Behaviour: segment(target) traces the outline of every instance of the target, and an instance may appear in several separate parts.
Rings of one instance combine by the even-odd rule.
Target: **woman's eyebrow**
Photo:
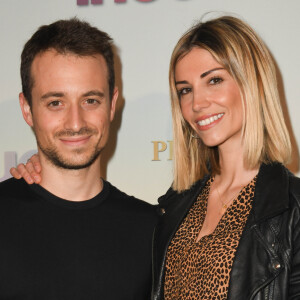
[[[219,68],[215,68],[207,71],[201,74],[200,77],[200,78],[204,78],[205,77],[211,73],[217,70],[221,70],[225,68],[220,67]]]
[[[176,80],[175,85],[182,84],[187,84],[188,82],[184,80],[182,81],[177,81]]]

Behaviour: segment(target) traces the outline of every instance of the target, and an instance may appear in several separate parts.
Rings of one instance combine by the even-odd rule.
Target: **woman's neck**
[[[215,179],[216,183],[220,182],[219,183],[225,190],[231,187],[235,187],[244,186],[248,184],[251,180],[258,172],[258,168],[249,169],[245,164],[244,159],[244,152],[241,144],[233,147],[225,147],[219,146],[219,154],[220,174],[216,175]]]

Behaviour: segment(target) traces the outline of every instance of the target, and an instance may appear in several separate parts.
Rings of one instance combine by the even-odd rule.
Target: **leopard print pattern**
[[[228,290],[230,275],[236,250],[243,230],[252,206],[254,196],[256,177],[247,185],[243,188],[223,215],[213,233],[202,237],[197,243],[196,241],[197,237],[202,227],[205,217],[207,208],[207,202],[213,178],[210,178],[177,231],[168,248],[165,277],[164,292],[165,300],[193,300],[198,299],[205,300],[226,299]]]

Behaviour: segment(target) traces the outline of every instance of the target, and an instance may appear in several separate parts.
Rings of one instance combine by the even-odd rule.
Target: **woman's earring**
[[[197,135],[195,135],[191,134],[192,138],[199,139],[201,138]]]

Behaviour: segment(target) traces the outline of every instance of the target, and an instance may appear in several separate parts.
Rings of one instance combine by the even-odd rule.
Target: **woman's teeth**
[[[224,114],[225,113],[221,113],[217,115],[215,115],[206,119],[202,120],[197,123],[198,125],[203,126],[208,125],[217,120],[221,118]]]

